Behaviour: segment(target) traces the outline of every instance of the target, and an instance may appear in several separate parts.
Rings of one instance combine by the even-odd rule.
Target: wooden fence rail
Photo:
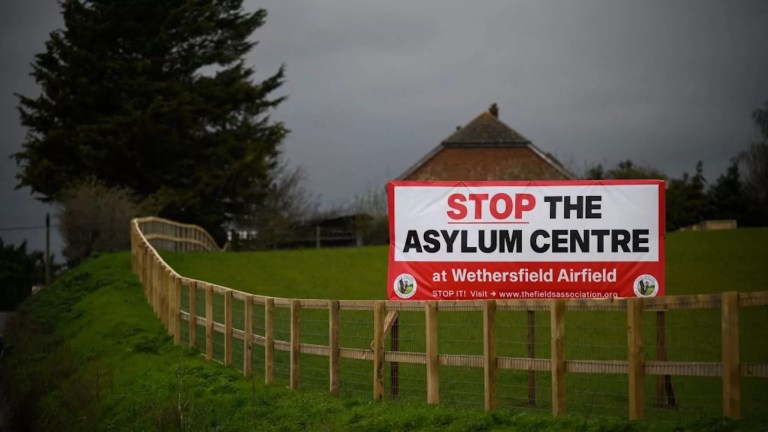
[[[722,378],[722,412],[725,417],[738,418],[741,414],[741,381],[743,377],[768,378],[768,358],[759,363],[742,363],[739,353],[739,309],[768,305],[768,292],[675,296],[656,298],[549,300],[416,301],[411,302],[331,300],[274,298],[252,294],[181,276],[165,263],[156,249],[167,249],[179,251],[220,250],[206,232],[199,228],[157,218],[133,219],[131,226],[132,266],[142,283],[147,300],[176,343],[181,344],[184,325],[189,346],[196,346],[198,326],[205,329],[205,355],[208,360],[214,359],[214,341],[216,333],[224,336],[223,364],[233,365],[233,345],[238,339],[243,346],[243,374],[252,374],[253,346],[262,346],[264,353],[264,379],[267,384],[273,383],[277,350],[289,353],[289,386],[295,390],[300,384],[300,353],[328,357],[328,382],[330,394],[338,394],[341,388],[340,363],[343,358],[371,362],[372,399],[381,400],[384,392],[384,363],[389,362],[392,395],[398,394],[397,367],[401,364],[421,364],[426,366],[426,403],[440,404],[440,366],[458,366],[483,369],[484,407],[491,411],[498,406],[497,374],[501,370],[528,372],[528,399],[533,403],[536,399],[536,372],[549,372],[551,377],[551,410],[554,415],[564,415],[566,411],[566,374],[619,374],[627,376],[628,412],[631,419],[644,418],[645,376],[658,376],[657,400],[675,404],[669,380],[671,376],[709,376]],[[627,358],[613,360],[579,360],[566,358],[565,311],[610,311],[626,313]],[[667,361],[664,335],[664,316],[667,311],[688,309],[719,309],[721,313],[721,362]],[[438,343],[438,317],[444,313],[476,311],[483,315],[483,355],[440,354]],[[506,312],[525,312],[528,318],[527,358],[498,356],[497,317]],[[339,314],[343,311],[364,311],[370,313],[374,339],[368,349],[344,347],[339,334]],[[420,312],[424,314],[425,330],[424,352],[403,352],[397,347],[398,317],[399,312]],[[319,310],[328,312],[328,345],[302,343],[301,316],[304,310]],[[548,359],[535,357],[535,315],[537,311],[549,312],[550,350]],[[643,312],[655,312],[662,337],[657,337],[656,360],[646,360],[643,327]],[[288,340],[276,340],[274,317],[277,308],[290,310],[290,334]],[[214,321],[214,295],[224,296],[224,322]],[[233,299],[243,303],[243,329],[233,325]],[[254,307],[263,310],[263,334],[254,331]],[[195,312],[199,289],[205,292],[205,313],[201,316]],[[393,337],[389,351],[384,347],[387,333]],[[184,294],[187,299],[187,311],[182,308]]]

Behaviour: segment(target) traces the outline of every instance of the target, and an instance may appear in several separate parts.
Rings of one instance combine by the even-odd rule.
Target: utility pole
[[[51,284],[51,266],[50,259],[51,261],[50,246],[50,214],[46,212],[46,245],[44,261],[45,269],[45,276],[46,288],[49,288]]]

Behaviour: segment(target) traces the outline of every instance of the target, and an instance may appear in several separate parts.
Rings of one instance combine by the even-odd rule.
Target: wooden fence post
[[[383,396],[383,391],[384,387],[383,382],[384,338],[384,316],[385,306],[384,301],[376,301],[374,304],[373,313],[374,337],[372,346],[373,354],[373,399],[377,401],[381,400]]]
[[[740,370],[740,356],[738,292],[724,292],[722,296],[721,306],[722,310],[722,363],[723,415],[728,418],[735,419],[740,418],[740,399],[741,393]]]
[[[224,322],[225,327],[224,338],[224,366],[232,366],[233,345],[232,347],[233,337],[232,314],[233,290],[226,290],[224,296],[224,315],[225,313]]]
[[[290,304],[291,325],[290,334],[290,388],[294,390],[299,389],[300,376],[299,372],[300,342],[300,300],[293,299]]]
[[[243,374],[247,377],[251,376],[252,372],[252,358],[253,336],[253,297],[249,295],[245,297],[244,304],[244,333],[243,356]]]
[[[437,302],[433,301],[425,302],[426,327],[426,359],[427,381],[427,404],[439,404],[439,363],[438,340]]]
[[[205,287],[206,295],[206,359],[209,361],[213,359],[214,353],[214,334],[213,305],[213,289],[211,285],[207,284]]]
[[[148,247],[148,262],[147,279],[148,285],[147,292],[148,300],[151,306],[154,313],[156,314],[156,302],[154,286],[155,282],[155,268],[154,261],[155,257],[150,253]]]
[[[163,311],[163,278],[164,272],[162,267],[159,262],[159,258],[155,257],[155,265],[156,269],[155,274],[155,288],[154,286],[156,301],[156,313],[159,319],[165,328],[164,314]]]
[[[554,416],[561,416],[566,414],[566,400],[565,377],[566,370],[565,363],[565,325],[564,318],[565,304],[563,300],[553,300],[550,307],[551,347],[552,407],[552,412]]]
[[[390,391],[392,400],[397,400],[399,397],[399,362],[393,360],[390,364]],[[390,338],[390,350],[393,352],[399,352],[399,314],[394,319],[391,327]]]
[[[157,257],[154,253],[152,259],[153,266],[152,271],[152,287],[153,309],[157,317],[161,320],[160,307],[160,289],[159,285],[160,277],[160,268]]]
[[[628,363],[629,420],[638,420],[643,418],[644,414],[644,347],[642,318],[643,306],[643,298],[629,298],[626,300],[627,310]]]
[[[148,268],[147,257],[148,253],[146,248],[143,242],[139,244],[140,249],[140,253],[141,269],[140,278],[144,291],[145,297],[147,293],[147,272]]]
[[[181,327],[181,294],[182,282],[181,277],[174,275],[171,288],[173,291],[173,301],[171,321],[174,329],[173,335],[174,339],[174,344],[177,345],[181,344],[181,334],[182,336]]]
[[[274,298],[265,298],[264,312],[265,320],[265,369],[264,374],[265,380],[265,384],[270,385],[273,381],[274,359],[274,330],[273,326],[274,304]]]
[[[159,294],[158,283],[159,273],[156,254],[152,253],[150,257],[151,266],[150,273],[150,283],[151,299],[153,311],[158,319],[160,318],[159,311]]]
[[[158,312],[160,320],[166,330],[167,330],[166,314],[167,310],[166,307],[165,294],[166,296],[165,278],[166,272],[164,267],[160,264],[158,259],[158,283],[157,287],[158,297]]]
[[[158,264],[158,296],[159,294],[158,312],[160,320],[166,330],[168,329],[166,317],[167,311],[166,298],[166,269],[160,264]]]
[[[188,287],[189,318],[188,325],[188,344],[190,348],[195,347],[196,345],[197,325],[196,302],[197,281],[191,281]]]
[[[527,310],[527,345],[528,357],[533,360],[536,356],[536,338],[535,331],[536,333],[535,311],[531,310]],[[536,406],[536,372],[531,365],[528,372],[528,403],[532,406]]]
[[[166,277],[167,273],[165,268],[161,265],[159,265],[159,300],[160,298],[159,306],[159,310],[160,320],[167,332],[168,329],[167,320],[167,307],[166,296],[167,292],[166,283]]]
[[[163,300],[163,281],[164,271],[156,256],[155,261],[155,288],[154,286],[156,301],[156,313],[158,318],[165,327],[164,314],[162,308],[164,303]]]
[[[497,404],[496,380],[497,372],[497,357],[496,334],[496,300],[486,300],[483,305],[483,320],[484,324],[483,328],[484,350],[484,402],[485,410],[490,411],[495,409]]]
[[[149,281],[149,277],[151,266],[149,258],[149,250],[147,246],[142,242],[141,246],[142,262],[143,269],[142,274],[141,281],[144,289],[144,293],[147,300],[151,306],[151,298],[149,295],[150,284]]]
[[[340,342],[339,319],[339,312],[340,304],[338,300],[329,300],[329,381],[330,393],[334,395],[338,395],[340,391]]]
[[[175,300],[173,297],[174,292],[173,287],[174,285],[173,276],[170,270],[166,266],[165,273],[164,281],[165,287],[165,295],[166,303],[165,307],[166,321],[166,328],[169,335],[174,336],[173,330],[173,311]]]
[[[672,408],[676,406],[676,402],[672,382],[670,375],[658,375],[656,379],[656,403],[657,407],[665,407]],[[656,311],[656,361],[663,362],[668,361],[666,346],[666,311]]]

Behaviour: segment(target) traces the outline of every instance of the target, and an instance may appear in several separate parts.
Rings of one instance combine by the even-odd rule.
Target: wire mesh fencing
[[[768,401],[768,292],[741,293],[638,299],[418,302],[352,301],[275,299],[241,292],[176,275],[162,260],[152,246],[134,230],[132,257],[134,269],[142,282],[147,300],[176,342],[189,345],[210,359],[236,368],[272,384],[367,398],[436,403],[460,407],[510,408],[546,411],[559,415],[569,412],[597,415],[661,418],[710,415],[721,412],[728,418],[761,413]]]

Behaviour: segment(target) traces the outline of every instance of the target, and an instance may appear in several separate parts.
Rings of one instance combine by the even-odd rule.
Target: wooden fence
[[[156,217],[145,217],[133,220],[131,228],[132,232],[131,237],[133,252],[142,242],[155,249],[183,252],[204,251],[222,251],[207,231],[195,225],[179,223]],[[140,232],[141,236],[134,238]]]
[[[504,370],[528,372],[530,398],[535,402],[535,372],[548,372],[551,377],[551,412],[555,415],[566,414],[566,374],[619,374],[627,377],[628,414],[631,419],[644,418],[646,394],[645,376],[657,376],[657,399],[673,400],[670,376],[722,377],[722,412],[725,417],[738,418],[741,414],[741,378],[768,378],[768,358],[756,363],[741,362],[740,354],[739,309],[768,306],[768,292],[728,292],[712,295],[691,295],[654,298],[547,300],[419,301],[407,302],[289,299],[260,296],[181,276],[164,262],[156,249],[184,250],[219,250],[210,236],[199,228],[156,218],[133,219],[131,229],[133,269],[140,279],[149,303],[176,343],[196,346],[199,327],[205,330],[205,357],[214,360],[214,338],[223,334],[223,365],[233,366],[233,346],[241,344],[243,353],[242,370],[246,376],[251,375],[254,346],[263,347],[264,379],[268,384],[273,382],[277,351],[288,353],[289,383],[292,389],[299,388],[300,354],[328,357],[327,382],[330,393],[339,394],[342,358],[369,361],[373,400],[384,398],[384,363],[390,363],[391,392],[397,393],[397,366],[401,364],[426,365],[426,403],[440,404],[440,367],[457,366],[481,369],[483,376],[484,408],[491,411],[498,406],[497,374]],[[565,311],[610,311],[626,314],[626,358],[614,360],[590,360],[566,359]],[[721,358],[719,362],[667,361],[664,333],[665,314],[670,310],[719,309],[721,316]],[[438,315],[473,311],[482,314],[482,355],[448,354],[438,352]],[[528,317],[528,355],[524,357],[498,356],[497,315],[507,312],[525,313]],[[373,336],[369,348],[345,347],[339,332],[339,314],[344,311],[362,311],[369,313]],[[398,351],[398,313],[423,313],[425,326],[424,350],[420,352]],[[328,315],[327,345],[302,342],[300,314],[308,310],[324,310]],[[535,324],[537,311],[549,314],[549,357],[540,359],[535,352]],[[655,360],[646,360],[643,312],[655,312],[657,331]],[[274,319],[276,309],[289,310],[290,330],[287,340],[276,339]],[[214,295],[223,296],[223,322],[214,321]],[[233,326],[233,301],[241,302],[242,327]],[[258,307],[264,319],[262,335],[254,333],[254,311]],[[205,315],[198,315],[195,311],[201,291],[205,297]],[[385,349],[387,334],[391,339],[390,350]]]

